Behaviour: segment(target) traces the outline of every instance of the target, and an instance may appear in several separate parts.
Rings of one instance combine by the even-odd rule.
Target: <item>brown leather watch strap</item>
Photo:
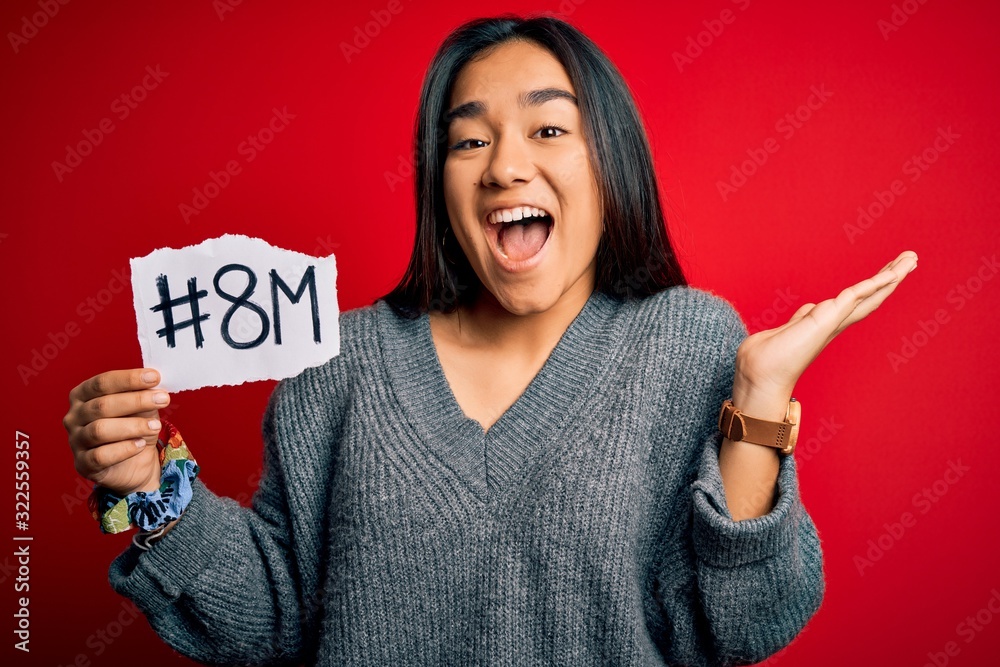
[[[797,438],[801,410],[800,405],[793,397],[789,403],[784,422],[776,422],[755,418],[744,414],[728,399],[724,402],[719,415],[719,429],[727,439],[734,441],[743,441],[779,449],[784,454],[791,454],[794,450]]]

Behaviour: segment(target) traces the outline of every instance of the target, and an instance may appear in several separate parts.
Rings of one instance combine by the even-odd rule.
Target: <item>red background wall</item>
[[[4,653],[22,664],[183,664],[110,589],[105,568],[131,536],[102,536],[75,494],[87,490],[74,471],[61,422],[70,387],[100,371],[141,365],[130,294],[118,281],[130,258],[163,246],[180,247],[229,232],[258,236],[278,246],[316,254],[337,253],[341,309],[367,304],[392,287],[405,265],[414,231],[408,143],[423,71],[441,39],[453,27],[476,14],[504,10],[558,12],[588,33],[622,69],[646,118],[674,232],[690,280],[735,302],[752,330],[781,321],[801,302],[819,300],[872,273],[905,248],[919,253],[919,267],[872,318],[843,334],[807,371],[796,392],[806,408],[799,457],[803,499],[822,537],[829,588],[821,610],[794,644],[772,661],[787,665],[894,664],[983,665],[1000,650],[1000,599],[996,528],[996,338],[1000,285],[997,275],[997,28],[1000,10],[988,2],[854,2],[810,7],[791,1],[668,2],[655,10],[640,2],[591,0],[516,2],[481,10],[465,2],[402,1],[393,15],[382,0],[279,8],[279,3],[69,3],[45,20],[37,1],[17,0],[0,9],[4,149],[0,260],[3,272],[5,469],[13,468],[15,429],[31,435],[30,657],[11,648],[16,572],[12,545],[0,554]],[[260,465],[260,419],[272,382],[175,394],[172,413],[203,465],[202,479],[219,493],[249,500]],[[233,158],[243,170],[188,224],[178,208]],[[251,162],[238,147],[267,124],[276,107],[295,117]],[[70,173],[52,167],[104,119],[114,128]],[[143,81],[147,66],[166,74],[133,110],[114,101]],[[372,11],[392,19],[348,60],[341,48],[372,20]],[[766,161],[725,197],[717,185],[762,151]],[[781,120],[808,102],[814,86],[828,98],[800,111],[803,122]],[[35,375],[20,374],[43,349],[51,357]],[[860,206],[877,215],[856,230]],[[6,545],[11,545],[12,517],[2,521]],[[911,161],[926,151],[924,171]],[[960,462],[962,476],[945,473]]]

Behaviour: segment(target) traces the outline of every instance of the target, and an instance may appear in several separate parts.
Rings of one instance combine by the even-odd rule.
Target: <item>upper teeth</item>
[[[494,211],[488,217],[489,222],[493,224],[498,224],[502,222],[509,222],[526,218],[535,217],[549,217],[549,214],[543,209],[527,206],[523,206]]]

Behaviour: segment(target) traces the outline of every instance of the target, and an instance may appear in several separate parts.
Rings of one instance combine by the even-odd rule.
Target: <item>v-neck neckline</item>
[[[388,379],[398,401],[416,434],[419,445],[442,462],[483,502],[515,485],[525,468],[540,454],[550,448],[548,444],[571,416],[586,390],[606,373],[614,341],[620,339],[621,318],[614,317],[621,303],[601,292],[594,291],[559,340],[537,374],[530,381],[524,391],[488,430],[463,412],[445,375],[430,328],[430,318],[426,312],[411,320],[398,316],[383,299],[376,302],[380,343]]]

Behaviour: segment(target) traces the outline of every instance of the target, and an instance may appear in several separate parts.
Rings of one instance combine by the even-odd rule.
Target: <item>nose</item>
[[[482,183],[489,187],[510,187],[517,183],[527,183],[535,176],[536,169],[531,158],[530,151],[525,141],[515,136],[506,135],[498,137],[494,143],[492,152],[482,178]]]

